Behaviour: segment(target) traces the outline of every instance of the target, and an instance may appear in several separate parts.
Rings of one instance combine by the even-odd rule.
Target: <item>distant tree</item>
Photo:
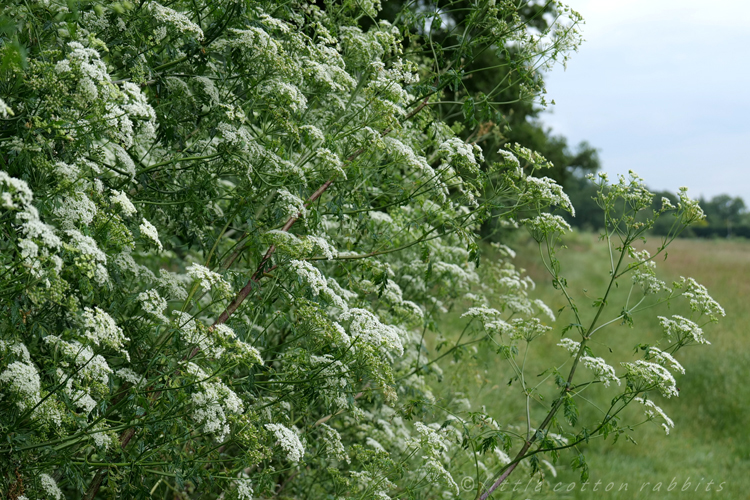
[[[709,202],[701,198],[700,203],[705,213],[708,224],[712,227],[726,227],[726,237],[732,236],[732,227],[741,223],[746,212],[746,206],[742,198],[738,197],[732,197],[726,194],[722,194],[713,197]]]

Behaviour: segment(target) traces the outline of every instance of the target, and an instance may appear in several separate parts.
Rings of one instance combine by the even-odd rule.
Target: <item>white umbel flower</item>
[[[6,209],[13,210],[20,210],[24,209],[31,203],[33,196],[32,192],[25,181],[10,176],[3,171],[0,171],[0,206]]]
[[[84,327],[83,336],[97,345],[102,345],[123,352],[124,343],[130,339],[125,337],[122,330],[110,315],[98,307],[92,308],[85,308],[83,313]]]
[[[304,217],[307,212],[304,201],[287,190],[282,188],[277,192],[283,213],[288,217]]]
[[[114,190],[112,195],[110,195],[110,200],[113,205],[119,206],[121,210],[121,214],[125,217],[129,217],[136,214],[137,210],[125,193],[121,191]]]
[[[160,251],[164,249],[160,241],[157,229],[148,221],[144,217],[139,227],[139,229],[143,236],[152,242],[158,247]]]
[[[657,414],[665,421],[661,426],[665,429],[665,433],[668,435],[670,431],[670,428],[674,428],[674,423],[666,414],[662,409],[649,400],[645,400],[640,397],[636,397],[634,400],[646,406],[645,413],[649,419],[654,418]]]
[[[14,114],[11,108],[6,104],[4,100],[0,99],[0,117],[5,118],[9,116],[13,116]]]
[[[145,381],[144,377],[138,374],[132,370],[128,368],[121,368],[115,372],[119,377],[136,387],[140,387]]]
[[[199,390],[192,394],[192,401],[194,405],[192,416],[197,423],[203,426],[203,432],[215,434],[218,442],[224,441],[230,432],[228,420],[230,414],[241,415],[244,411],[244,405],[235,392],[219,380],[209,380],[209,376],[196,364],[189,362],[186,371],[197,379]]]
[[[291,260],[290,264],[292,268],[296,273],[301,281],[309,286],[315,296],[323,296],[337,307],[346,312],[348,309],[348,305],[345,299],[330,287],[328,281],[319,270],[306,261],[295,260]]]
[[[245,478],[241,478],[235,481],[235,485],[237,492],[237,496],[239,500],[253,500],[253,496],[252,496],[254,492],[252,488],[250,479]]]
[[[542,214],[532,219],[528,219],[524,221],[532,235],[537,241],[541,240],[544,236],[557,233],[566,233],[572,230],[569,224],[560,216],[547,213],[542,213]]]
[[[156,2],[150,2],[150,8],[151,12],[157,22],[162,23],[173,28],[178,33],[195,37],[198,41],[203,40],[204,34],[201,28],[190,20],[186,15],[164,6]]]
[[[265,428],[273,433],[278,442],[279,446],[286,452],[288,460],[292,462],[297,463],[301,460],[305,453],[305,449],[296,433],[292,430],[280,424],[266,424]]]
[[[666,336],[671,339],[674,336],[678,342],[689,343],[694,342],[700,344],[711,344],[705,337],[702,330],[698,325],[684,317],[677,315],[673,315],[671,319],[659,316],[658,318]]]
[[[568,338],[562,338],[557,345],[565,349],[573,354],[577,353],[580,347],[580,343]]]
[[[685,288],[683,296],[689,299],[691,310],[707,316],[713,321],[717,321],[719,316],[723,317],[726,315],[724,310],[721,305],[710,296],[705,286],[698,283],[692,278],[686,278],[682,277],[680,281],[673,284],[676,289]]]
[[[41,381],[38,373],[36,369],[32,364],[15,361],[9,365],[0,375],[0,381],[3,387],[3,392],[8,389],[17,394],[19,398],[18,405],[22,411],[37,404],[40,400],[40,395]]]
[[[628,377],[636,383],[641,384],[647,388],[653,386],[659,390],[663,396],[669,398],[673,396],[679,396],[676,386],[675,380],[671,373],[661,365],[641,360],[622,364],[626,367],[628,373]]]
[[[669,353],[661,350],[655,347],[649,347],[647,353],[646,359],[651,360],[653,359],[654,361],[663,366],[668,366],[672,369],[682,374],[686,373],[684,367]]]
[[[603,358],[599,357],[582,356],[580,360],[585,367],[593,371],[597,378],[602,382],[605,387],[609,386],[611,382],[616,382],[619,386],[621,383],[615,372],[614,368],[606,363],[606,362]]]
[[[162,321],[167,322],[168,320],[164,313],[168,306],[168,301],[160,296],[157,290],[152,289],[147,291],[140,293],[137,298],[145,312],[153,316]]]
[[[337,431],[323,422],[320,426],[321,438],[326,454],[330,457],[336,458],[340,460],[345,460],[348,464],[350,460],[341,441],[341,436]]]
[[[195,280],[199,281],[204,288],[217,290],[224,295],[231,295],[232,291],[229,283],[225,281],[221,275],[210,270],[204,266],[194,263],[186,269],[189,276]]]
[[[79,192],[62,198],[60,206],[54,209],[54,214],[60,218],[60,223],[63,228],[70,229],[77,225],[86,226],[91,224],[97,212],[97,208],[93,201],[91,201],[85,193]]]
[[[403,344],[397,327],[390,325],[383,324],[375,315],[366,309],[356,308],[351,308],[342,315],[343,320],[351,319],[350,328],[351,336],[355,339],[373,346],[383,354],[390,357],[394,354],[398,356],[402,356],[404,352]]]
[[[56,500],[62,500],[63,496],[62,492],[57,485],[55,481],[52,477],[47,474],[42,473],[39,477],[42,488],[47,494],[48,496],[52,497]]]
[[[92,262],[95,268],[94,273],[94,279],[98,284],[103,285],[109,281],[109,277],[108,272],[105,266],[107,259],[106,255],[98,246],[97,242],[92,238],[83,234],[73,229],[66,231],[66,235],[70,237],[70,244],[74,246],[83,255]]]

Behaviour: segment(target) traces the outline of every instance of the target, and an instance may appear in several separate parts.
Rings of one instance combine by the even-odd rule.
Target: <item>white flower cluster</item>
[[[227,297],[231,296],[233,292],[230,284],[219,274],[210,270],[204,266],[194,263],[185,269],[190,277],[199,282],[202,287],[216,291],[222,296]]]
[[[385,137],[383,140],[390,155],[404,162],[404,164],[410,167],[414,172],[422,174],[431,174],[432,170],[424,157],[416,154],[412,148],[396,138],[390,137]]]
[[[77,225],[84,226],[89,226],[93,220],[97,212],[97,207],[88,197],[84,192],[78,192],[61,198],[60,205],[55,209],[54,213],[60,220],[60,226],[65,229],[71,229]]]
[[[433,271],[436,275],[444,275],[449,279],[454,280],[458,286],[466,288],[472,283],[476,283],[480,280],[478,274],[474,271],[473,264],[464,264],[465,268],[455,263],[440,261],[433,263],[432,267]],[[420,264],[415,263],[415,267]]]
[[[244,405],[238,395],[218,379],[214,380],[195,364],[190,361],[186,368],[187,373],[195,378],[199,390],[192,394],[192,401],[194,405],[192,416],[196,423],[203,426],[203,432],[215,434],[217,442],[221,442],[229,435],[230,431],[228,419],[230,415],[241,415],[244,411]]]
[[[121,368],[116,371],[115,374],[124,380],[136,387],[141,387],[145,381],[144,377],[138,374],[129,368]]]
[[[48,474],[43,473],[39,475],[39,479],[42,487],[46,494],[56,500],[63,500],[63,494],[57,485],[54,479]]]
[[[726,315],[724,310],[719,303],[712,298],[705,287],[697,282],[692,278],[681,277],[680,281],[673,284],[675,289],[684,289],[683,296],[690,300],[690,306],[691,310],[707,316],[713,321],[717,321],[719,316],[723,317]]]
[[[705,215],[701,206],[698,200],[694,200],[689,197],[687,193],[688,189],[687,187],[680,187],[678,195],[679,197],[678,209],[682,212],[681,218],[684,223],[688,224],[705,219]]]
[[[511,321],[508,333],[512,340],[523,339],[529,342],[551,330],[552,328],[544,324],[537,318],[521,319],[523,318],[516,318]]]
[[[645,413],[649,419],[653,418],[658,414],[665,422],[661,424],[668,436],[670,432],[670,428],[674,428],[674,423],[659,406],[655,405],[651,400],[644,399],[640,397],[636,397],[634,400],[646,406]]]
[[[455,165],[461,168],[465,168],[472,173],[479,173],[479,162],[483,161],[482,151],[480,146],[467,144],[458,137],[453,137],[440,144],[438,148],[438,153],[444,155],[446,163],[451,164],[455,163]]]
[[[119,206],[121,210],[121,214],[125,217],[129,217],[136,214],[137,210],[125,193],[121,191],[114,190],[110,196],[110,200],[113,205]]]
[[[643,289],[643,290],[646,295],[669,291],[667,284],[663,281],[656,278],[653,268],[653,263],[645,263],[634,270],[632,276],[633,283],[640,285]]]
[[[294,430],[288,428],[280,424],[265,424],[265,428],[273,433],[280,447],[286,454],[286,458],[291,462],[297,463],[304,457],[305,451],[304,447],[297,434]]]
[[[536,241],[542,241],[545,237],[559,233],[563,234],[571,231],[570,225],[560,216],[547,213],[543,213],[533,219],[527,219],[523,221]]]
[[[340,175],[342,179],[346,180],[347,178],[346,173],[343,168],[343,163],[337,154],[326,148],[319,148],[316,152],[316,157],[319,162],[322,169],[326,171],[333,171]]]
[[[34,240],[44,248],[52,250],[57,249],[62,245],[61,239],[57,236],[53,227],[44,223],[39,218],[38,210],[32,206],[28,206],[26,210],[17,215],[17,220],[26,221],[21,224],[21,230],[25,237]],[[106,262],[106,256],[100,254],[104,262]]]
[[[277,192],[282,211],[286,217],[303,217],[306,215],[307,211],[303,200],[292,194],[286,189],[279,189]]]
[[[198,40],[203,40],[204,34],[201,28],[190,20],[186,15],[164,6],[156,2],[150,2],[148,5],[156,21],[168,25],[178,33],[194,37]]]
[[[246,478],[241,478],[234,481],[234,484],[237,492],[237,496],[238,500],[253,500],[253,493],[254,493],[251,480]]]
[[[98,284],[103,285],[109,282],[109,275],[106,267],[107,259],[106,255],[99,247],[96,241],[92,238],[81,233],[73,228],[64,232],[70,239],[70,245],[81,254],[83,268],[91,268],[91,272],[95,280]]]
[[[157,281],[159,287],[166,296],[167,298],[177,300],[185,300],[188,295],[183,281],[181,275],[176,274],[164,269],[159,269],[159,277]]]
[[[264,82],[260,89],[261,94],[270,102],[274,103],[274,107],[289,109],[292,113],[299,113],[303,111],[307,108],[307,99],[297,86],[289,83],[277,80],[273,81]]]
[[[25,210],[31,203],[33,198],[33,194],[25,181],[10,176],[4,171],[0,171],[0,200],[2,207],[8,210]]]
[[[101,83],[110,83],[111,79],[107,70],[106,65],[102,60],[98,52],[92,47],[87,48],[78,42],[68,42],[69,49],[72,49],[66,59],[61,60],[56,63],[55,70],[58,74],[65,74],[75,72],[81,75],[78,85],[79,95],[84,99],[90,102],[95,100],[99,97],[100,91],[109,92],[113,89],[110,87],[105,86]]]
[[[164,249],[160,241],[158,231],[149,221],[143,218],[142,223],[138,226],[142,236],[151,241],[160,251]]]
[[[646,360],[653,360],[657,363],[665,366],[668,364],[671,369],[683,374],[685,373],[684,367],[669,353],[661,350],[655,347],[650,347],[647,349]]]
[[[349,368],[339,360],[334,359],[329,353],[322,356],[314,355],[310,356],[310,363],[317,371],[320,377],[320,385],[318,389],[321,393],[328,404],[334,406],[339,410],[347,409],[349,405],[343,390],[348,386]]]
[[[358,488],[362,493],[360,496],[364,498],[371,498],[375,500],[390,500],[391,498],[386,492],[397,487],[385,476],[375,475],[368,471],[349,471],[349,474]]]
[[[90,436],[96,447],[101,451],[105,451],[112,445],[113,439],[106,427],[100,424],[97,424],[91,427]]]
[[[523,175],[521,170],[520,163],[517,157],[510,151],[503,149],[497,151],[502,157],[504,161],[505,165],[511,167],[516,175],[519,176]]]
[[[306,241],[312,244],[314,250],[319,251],[327,260],[331,260],[335,258],[338,254],[338,252],[334,246],[324,237],[320,236],[307,236]]]
[[[121,352],[129,359],[127,352],[123,349],[125,342],[129,340],[124,334],[122,330],[110,315],[98,307],[91,308],[85,307],[83,315],[83,336],[97,346],[102,345]]]
[[[419,443],[421,447],[421,451],[426,454],[423,458],[425,463],[422,469],[430,481],[441,481],[447,484],[450,490],[458,494],[459,489],[452,476],[445,468],[442,462],[447,459],[446,452],[450,449],[450,444],[447,438],[447,428],[439,430],[439,424],[426,425],[420,422],[416,422],[415,426],[420,438]]]
[[[567,194],[563,191],[562,187],[552,179],[545,177],[538,178],[530,176],[526,178],[526,190],[520,199],[524,202],[535,200],[541,200],[543,203],[558,206],[569,212],[571,215],[575,216],[575,210]]]
[[[5,118],[9,116],[13,116],[14,114],[12,110],[6,103],[4,100],[0,99],[0,117]]]
[[[483,322],[491,321],[501,316],[503,314],[496,309],[489,307],[470,307],[466,312],[461,315],[462,318],[481,318]]]
[[[266,67],[276,67],[283,61],[279,54],[283,52],[281,44],[270,36],[265,30],[257,27],[249,27],[246,29],[231,29],[226,33],[230,36],[216,42],[216,49],[231,48],[240,50],[248,57],[256,60],[253,65],[262,68],[264,63],[268,63]]]
[[[562,347],[568,351],[572,354],[576,354],[580,348],[580,343],[568,338],[562,338],[558,344],[556,345]]]
[[[694,342],[698,344],[711,344],[705,337],[702,329],[696,324],[688,319],[678,315],[673,315],[671,319],[660,316],[658,318],[666,336],[670,339],[674,337],[676,341],[685,344]]]
[[[602,382],[605,387],[609,386],[611,382],[615,382],[619,385],[621,385],[621,381],[617,376],[613,367],[607,364],[603,358],[599,357],[582,356],[580,360],[583,365],[594,372],[600,382]]]
[[[610,185],[607,193],[602,193],[598,202],[607,206],[611,209],[614,207],[616,200],[621,199],[627,202],[630,209],[638,211],[646,208],[651,207],[654,196],[646,187],[642,178],[631,170],[628,174],[627,178],[622,175],[618,175],[618,183]],[[606,176],[599,175],[603,182],[607,181]]]
[[[635,383],[644,388],[649,388],[653,387],[657,389],[666,397],[679,396],[674,378],[668,370],[659,364],[641,360],[637,360],[634,362],[623,363],[627,370],[629,378]]]
[[[290,265],[302,282],[309,286],[315,296],[322,296],[329,301],[335,306],[345,312],[349,309],[347,302],[330,286],[328,281],[319,270],[306,261],[291,260]]]
[[[219,357],[224,352],[224,348],[219,345],[214,345],[206,329],[198,325],[192,315],[184,312],[176,310],[172,312],[175,317],[174,321],[177,328],[181,331],[183,339],[190,345],[195,346],[208,356],[215,357]]]
[[[74,184],[76,183],[80,174],[80,169],[74,164],[70,164],[60,161],[55,163],[54,169],[56,173],[66,180]]]
[[[402,312],[410,316],[410,317],[422,319],[424,315],[423,310],[415,302],[403,299],[403,291],[396,281],[388,280],[384,289],[380,289],[379,292],[382,292],[380,299],[392,306],[397,311]]]
[[[29,362],[15,361],[10,363],[4,371],[0,375],[0,381],[5,386],[4,389],[16,394],[18,398],[17,404],[21,410],[25,410],[38,404],[41,398],[40,394],[41,384],[41,380],[37,371],[29,359]]]
[[[390,215],[386,213],[381,211],[377,211],[373,210],[373,211],[368,212],[368,215],[373,222],[377,224],[387,224],[389,225],[394,223],[393,219]]]
[[[201,84],[201,88],[208,98],[210,103],[213,105],[219,104],[221,101],[221,97],[217,88],[212,79],[204,76],[195,76],[194,79]]]
[[[113,372],[102,355],[95,355],[93,350],[90,346],[84,345],[75,340],[70,341],[66,341],[55,335],[49,335],[44,338],[44,342],[53,346],[60,352],[62,360],[60,366],[67,368],[72,361],[76,368],[74,378],[81,381],[82,385],[92,387],[92,382],[98,382],[100,388],[106,390],[109,379],[109,375]]]
[[[546,314],[550,321],[555,322],[556,318],[554,313],[550,307],[540,299],[534,299],[533,302],[542,313]]]
[[[650,253],[645,249],[639,252],[631,247],[628,250],[631,258],[635,261],[632,265],[636,265],[632,272],[632,282],[640,285],[646,295],[670,291],[666,283],[657,278],[655,271],[656,264],[651,258]]]
[[[399,328],[395,326],[384,324],[371,312],[365,309],[357,308],[352,308],[342,314],[341,319],[345,321],[350,320],[350,333],[354,342],[363,342],[376,348],[384,355],[390,358],[394,355],[401,357],[403,355],[404,349],[400,334]]]
[[[219,324],[210,328],[208,332],[213,332],[214,336],[212,344],[212,351],[217,358],[224,352],[220,346],[225,346],[232,350],[228,355],[230,359],[238,360],[249,365],[257,364],[262,365],[263,360],[258,349],[246,342],[239,339],[232,328],[224,324]]]
[[[145,312],[164,322],[168,321],[167,317],[164,314],[168,306],[167,300],[160,296],[157,290],[153,289],[141,293],[137,296],[137,300],[141,303],[141,306]]]
[[[325,135],[321,129],[314,125],[309,124],[305,125],[302,125],[299,129],[311,142],[316,143],[321,143],[325,141]]]
[[[321,438],[320,438],[326,453],[330,457],[340,460],[344,460],[349,464],[350,460],[342,443],[340,434],[336,430],[324,423],[319,426],[321,434]]]

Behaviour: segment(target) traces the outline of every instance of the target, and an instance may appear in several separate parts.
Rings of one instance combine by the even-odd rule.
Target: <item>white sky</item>
[[[631,169],[643,177],[650,188],[676,191],[679,186],[689,186],[691,196],[712,196],[723,193],[742,197],[750,205],[750,74],[750,0],[566,0],[567,4],[582,14],[587,23],[582,28],[585,40],[578,53],[572,55],[566,71],[560,65],[546,76],[548,97],[557,103],[541,116],[544,123],[568,138],[572,146],[585,139],[599,149],[604,171],[613,174],[626,173]]]

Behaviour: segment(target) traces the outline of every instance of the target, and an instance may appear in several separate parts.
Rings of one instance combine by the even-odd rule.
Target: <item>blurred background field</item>
[[[669,283],[681,276],[690,276],[706,286],[714,298],[725,308],[727,315],[718,323],[703,328],[712,345],[682,349],[676,356],[686,369],[686,375],[676,375],[681,397],[669,399],[654,395],[653,399],[676,423],[669,436],[665,434],[658,420],[647,422],[628,433],[638,444],[621,437],[614,445],[611,435],[607,440],[596,438],[582,448],[590,468],[589,485],[581,492],[580,472],[571,468],[572,452],[563,452],[556,467],[557,477],[547,474],[550,484],[563,483],[561,490],[576,482],[571,491],[533,493],[533,484],[525,491],[510,492],[514,483],[520,479],[522,491],[529,478],[528,473],[515,471],[505,492],[497,492],[492,498],[543,498],[608,499],[721,497],[735,499],[750,498],[750,438],[747,427],[750,410],[750,352],[748,348],[750,317],[750,241],[679,239],[668,248],[668,259],[656,258],[658,276]],[[525,425],[524,399],[518,382],[508,383],[514,375],[507,362],[488,345],[482,342],[476,352],[468,348],[461,356],[445,362],[444,386],[465,392],[475,411],[483,404],[501,425]],[[563,265],[563,273],[584,317],[591,321],[594,300],[603,294],[609,271],[607,247],[595,234],[576,232],[566,237],[558,256]],[[597,333],[592,344],[595,356],[602,356],[622,372],[618,362],[634,360],[633,347],[640,342],[655,343],[661,336],[657,315],[690,314],[684,300],[678,300],[670,306],[662,305],[635,315],[633,328],[617,322]],[[540,260],[536,243],[520,231],[512,247],[518,252],[515,261],[538,285],[531,295],[545,301],[555,312],[566,304],[563,298],[554,288]],[[526,364],[527,383],[534,385],[537,375],[551,365],[559,366],[569,359],[563,349],[556,346],[563,328],[573,320],[566,310],[558,315],[551,332],[533,343]],[[603,318],[605,322],[618,315],[630,290],[629,277],[624,277],[614,293]],[[616,388],[595,387],[582,395],[601,408],[617,393]],[[643,422],[643,407],[635,403],[625,412],[621,425]],[[582,421],[592,422],[601,411],[579,400]],[[450,314],[451,330],[460,332],[466,322],[457,310]],[[539,423],[547,411],[538,403],[532,406],[532,420]],[[660,240],[655,236],[645,244],[653,252]],[[591,374],[578,372],[576,381],[586,380]],[[552,399],[552,387],[547,388],[546,408]],[[580,336],[572,331],[566,335],[579,342]],[[596,481],[601,481],[597,493],[591,490]],[[609,482],[614,483],[612,491],[603,491]],[[570,361],[560,370],[567,374]],[[619,487],[628,482],[627,492]]]

